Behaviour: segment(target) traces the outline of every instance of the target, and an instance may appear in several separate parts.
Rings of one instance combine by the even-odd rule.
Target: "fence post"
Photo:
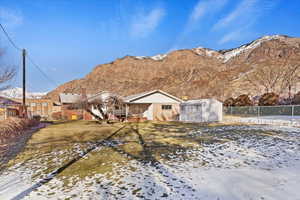
[[[294,105],[292,105],[292,119],[294,116]]]
[[[258,109],[258,117],[260,117],[260,107],[259,105],[257,111]]]
[[[232,116],[232,106],[230,106],[230,112]]]

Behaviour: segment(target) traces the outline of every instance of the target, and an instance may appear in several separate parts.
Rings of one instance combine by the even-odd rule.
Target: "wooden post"
[[[22,79],[23,87],[23,97],[22,101],[23,109],[23,117],[26,118],[27,118],[26,102],[26,50],[24,49],[22,50],[23,66],[23,81]]]
[[[125,116],[127,122],[128,116],[128,106],[129,105],[125,104]]]

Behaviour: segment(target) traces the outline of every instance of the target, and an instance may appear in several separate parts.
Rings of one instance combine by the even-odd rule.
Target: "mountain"
[[[8,98],[21,99],[23,94],[23,92],[22,88],[14,87],[16,88],[5,89],[7,90],[0,91],[0,96]],[[26,92],[26,97],[29,98],[40,98],[46,95],[48,93],[34,92]]]
[[[56,100],[59,93],[64,92],[80,93],[81,88],[86,88],[88,93],[95,93],[102,90],[106,90],[118,93],[122,95],[127,95],[157,89],[163,90],[179,97],[187,96],[190,99],[211,97],[223,100],[231,96],[236,96],[242,94],[256,95],[261,94],[266,91],[266,84],[270,84],[271,89],[280,93],[283,87],[286,94],[287,91],[284,74],[288,74],[288,66],[294,66],[300,63],[300,38],[296,38],[280,35],[272,35],[263,37],[234,49],[222,50],[218,51],[201,47],[190,49],[177,50],[169,53],[150,57],[140,56],[126,56],[109,63],[96,66],[91,72],[81,79],[73,80],[60,86],[47,95]],[[277,76],[277,74],[281,74],[275,84],[267,81]],[[298,81],[293,85],[293,89],[298,86]],[[279,85],[284,85],[279,89]]]

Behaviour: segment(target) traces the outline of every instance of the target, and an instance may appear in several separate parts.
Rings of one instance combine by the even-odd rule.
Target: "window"
[[[48,103],[42,103],[43,106],[46,107],[48,106]]]
[[[162,105],[162,110],[171,110],[172,109],[172,105]]]
[[[32,107],[36,106],[36,103],[32,103],[30,104],[31,106]]]

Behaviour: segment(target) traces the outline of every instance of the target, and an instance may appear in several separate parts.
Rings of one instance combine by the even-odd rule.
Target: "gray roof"
[[[212,98],[213,99],[204,99],[190,100],[182,102],[182,104],[200,104],[208,101],[212,101],[221,103],[223,103],[217,100]]]
[[[79,101],[82,97],[82,95],[81,94],[65,93],[61,93],[59,94],[60,100],[60,102],[63,103],[75,103]],[[87,100],[90,101],[97,100],[95,99],[101,98],[101,95],[106,93],[112,95],[116,95],[116,94],[106,91],[102,91],[100,92],[99,92],[95,94],[87,94],[86,97],[87,95]]]
[[[60,102],[63,103],[75,103],[81,99],[82,95],[78,94],[66,93],[61,93],[59,94]]]
[[[174,99],[179,102],[182,102],[182,100],[176,97],[161,90],[154,90],[146,92],[145,92],[132,95],[125,97],[124,100],[125,102],[129,102],[128,103],[140,98],[153,94],[158,92],[159,93],[163,94],[173,99]]]
[[[149,90],[148,92],[144,92],[136,94],[130,95],[124,98],[125,102],[138,98],[146,95],[149,94]]]

